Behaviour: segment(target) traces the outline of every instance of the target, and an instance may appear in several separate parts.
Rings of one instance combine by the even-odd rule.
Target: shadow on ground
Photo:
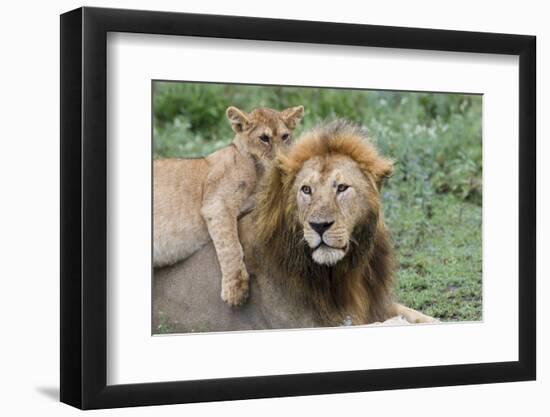
[[[59,387],[55,387],[52,386],[48,387],[37,387],[36,390],[38,392],[44,396],[54,401],[59,401],[60,392]]]

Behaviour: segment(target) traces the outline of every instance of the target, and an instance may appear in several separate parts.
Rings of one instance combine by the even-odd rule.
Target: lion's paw
[[[439,319],[429,316],[419,312],[415,312],[418,314],[409,320],[410,323],[416,324],[437,323],[442,323]],[[406,316],[404,320],[407,320]]]
[[[221,299],[229,305],[235,307],[240,306],[246,302],[249,294],[249,277],[247,271],[243,268],[234,276],[228,279],[223,279],[222,284]]]

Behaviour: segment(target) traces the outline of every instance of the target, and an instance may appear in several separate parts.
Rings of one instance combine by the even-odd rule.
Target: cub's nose
[[[334,223],[334,221],[332,222],[323,222],[321,223],[309,222],[309,224],[313,230],[314,230],[320,235],[318,236],[322,236],[324,232],[330,228]]]

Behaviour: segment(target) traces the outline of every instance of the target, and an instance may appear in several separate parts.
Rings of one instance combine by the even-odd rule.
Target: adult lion
[[[409,322],[430,322],[434,319],[395,303],[392,297],[394,265],[390,240],[383,220],[380,193],[384,181],[392,172],[392,162],[382,157],[368,140],[365,132],[356,126],[342,121],[336,121],[308,132],[296,143],[288,155],[279,157],[273,167],[267,172],[253,213],[240,220],[239,232],[245,253],[245,263],[253,276],[249,301],[242,309],[230,309],[213,296],[219,292],[219,270],[212,249],[208,246],[182,264],[155,272],[154,291],[154,333],[163,325],[165,330],[177,332],[327,326],[373,323],[401,315]]]

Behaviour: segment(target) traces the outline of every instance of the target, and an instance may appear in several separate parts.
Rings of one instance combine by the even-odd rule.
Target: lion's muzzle
[[[309,246],[312,250],[311,256],[316,263],[327,265],[334,265],[344,257],[347,251],[348,245],[348,236],[344,229],[340,226],[336,225],[334,221],[310,222],[304,227],[304,237]]]

